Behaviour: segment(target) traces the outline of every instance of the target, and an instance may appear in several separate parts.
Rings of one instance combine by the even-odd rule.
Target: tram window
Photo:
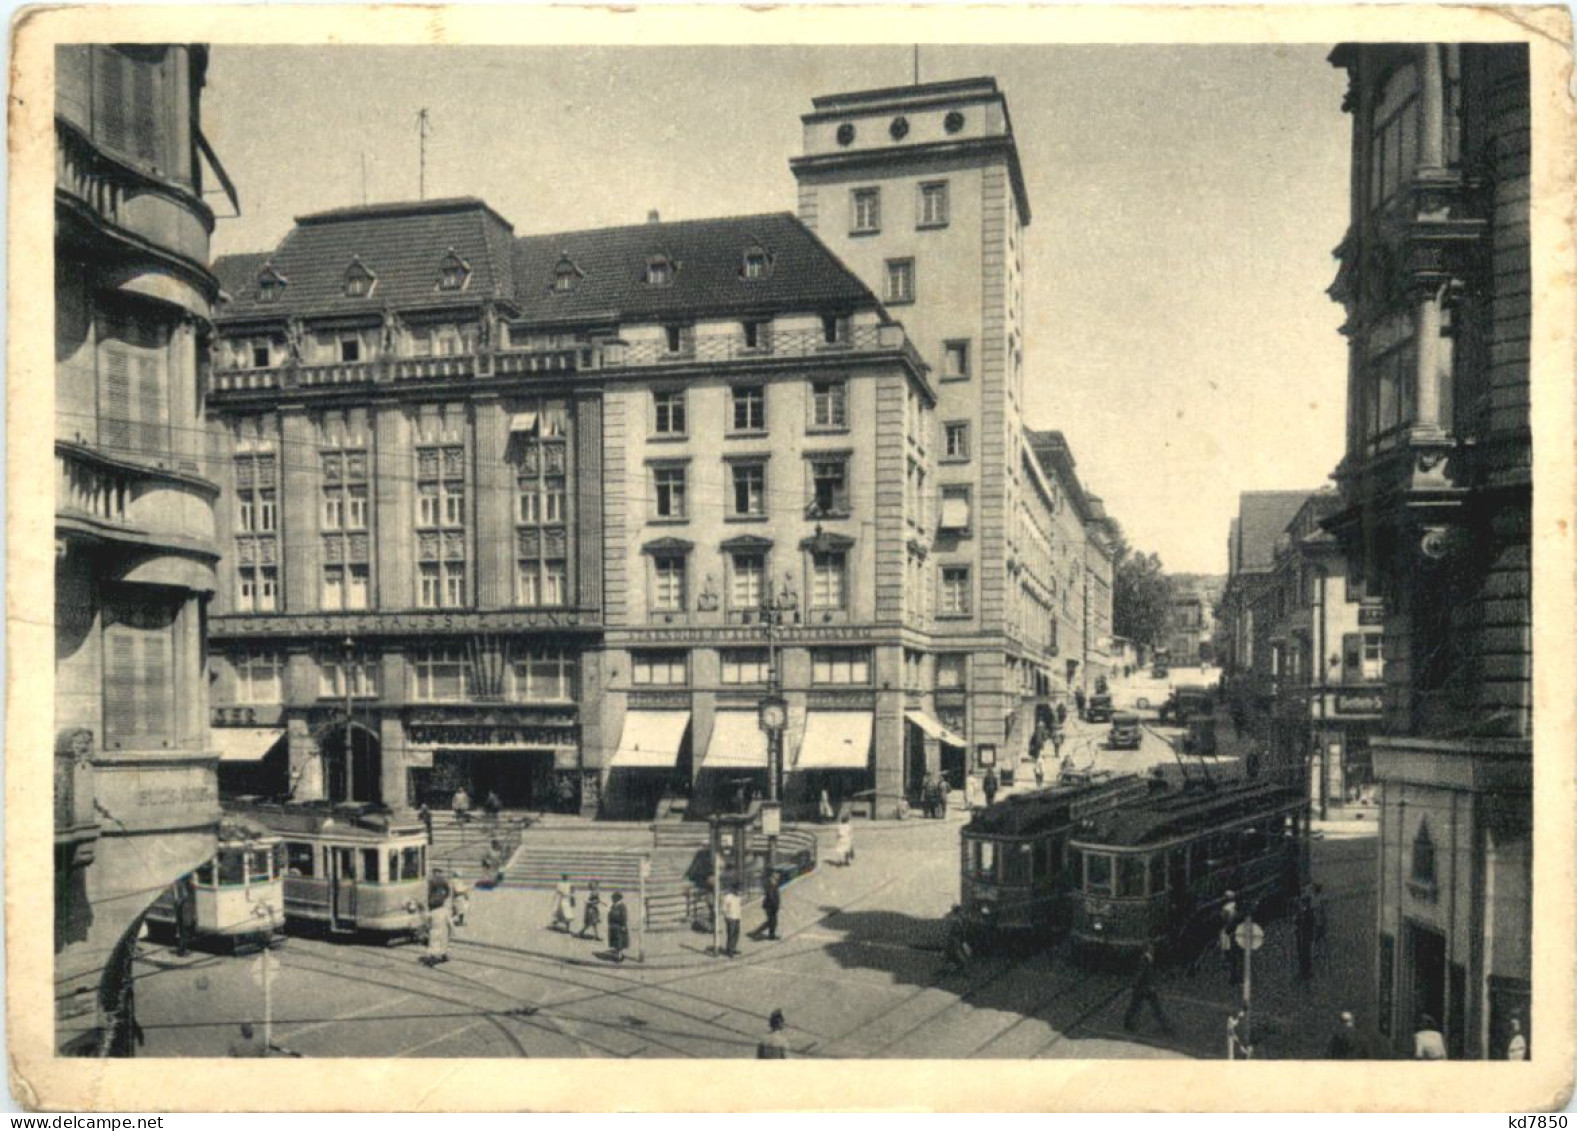
[[[1057,873],[1054,842],[1049,839],[1043,839],[1035,843],[1035,879],[1039,882],[1045,882],[1054,878]]]
[[[247,854],[248,866],[248,881],[267,881],[270,877],[269,867],[272,853],[266,848],[250,850]]]
[[[1189,873],[1193,878],[1198,879],[1207,873],[1210,869],[1209,853],[1207,840],[1200,839],[1192,842],[1188,847]]]
[[[361,854],[361,872],[360,879],[372,882],[377,882],[379,875],[379,852],[375,849],[362,849]]]
[[[979,879],[990,880],[995,879],[996,861],[996,847],[994,842],[983,840],[971,841],[971,862],[973,874]]]
[[[233,850],[224,850],[218,856],[218,881],[221,886],[243,884],[245,880],[244,873],[243,857],[240,852]]]
[[[1158,894],[1166,890],[1166,880],[1165,855],[1158,853],[1150,858],[1149,865],[1149,890],[1151,894]]]
[[[1118,887],[1117,896],[1125,898],[1135,898],[1145,896],[1145,858],[1140,856],[1131,856],[1125,855],[1118,857]]]
[[[1031,876],[1032,846],[1027,843],[1009,846],[1003,854],[1003,870],[1002,883],[1009,885],[1027,885],[1030,881]]]
[[[287,872],[287,859],[285,846],[282,842],[273,846],[274,864],[274,877],[282,877]]]
[[[402,850],[402,866],[401,874],[402,878],[408,880],[417,880],[423,877],[424,871],[422,859],[422,847],[407,847]]]
[[[1239,850],[1242,857],[1249,860],[1264,853],[1266,846],[1266,839],[1263,833],[1256,829],[1251,828],[1241,831],[1239,843]]]
[[[1110,894],[1112,890],[1112,859],[1109,855],[1093,853],[1086,855],[1086,889],[1092,892]]]
[[[1083,871],[1083,853],[1078,849],[1069,847],[1067,851],[1067,871],[1068,881],[1072,886],[1077,886],[1081,883]]]
[[[398,849],[390,849],[387,855],[387,882],[394,883],[404,878],[400,869],[400,855]]]
[[[201,865],[195,870],[194,877],[196,883],[203,886],[212,887],[214,882],[214,869],[213,864],[211,860]]]
[[[314,877],[316,873],[315,862],[315,849],[313,845],[302,843],[288,843],[284,846],[286,851],[288,875],[306,878]]]

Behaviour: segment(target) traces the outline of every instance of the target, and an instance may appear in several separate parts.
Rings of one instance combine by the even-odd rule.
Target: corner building
[[[935,362],[937,448],[934,484],[940,515],[934,543],[911,548],[909,568],[935,590],[931,635],[913,661],[921,685],[947,701],[943,720],[967,742],[968,766],[944,744],[954,779],[993,763],[1009,775],[1031,748],[1037,702],[1067,696],[1083,664],[1083,612],[1072,607],[1083,590],[1083,544],[1063,546],[1057,531],[1058,490],[1027,442],[1023,419],[1023,230],[1032,218],[1005,98],[990,77],[821,96],[803,118],[803,153],[789,162],[798,185],[798,216],[907,326],[921,355]]]
[[[214,215],[204,200],[207,176],[214,173],[235,206],[235,195],[201,132],[200,104],[208,57],[202,45],[64,46],[56,53],[55,376],[56,395],[54,880],[56,1040],[64,1055],[130,1056],[135,1052],[132,964],[142,917],[159,891],[212,855],[219,813],[214,754],[209,742],[204,618],[216,585],[215,511],[220,489],[207,463],[203,440],[203,394],[218,282],[207,266]]]
[[[1530,78],[1527,48],[1517,44],[1342,45],[1331,57],[1350,77],[1344,108],[1353,118],[1351,217],[1331,295],[1345,307],[1349,355],[1347,451],[1336,471],[1343,507],[1324,522],[1349,557],[1358,598],[1381,608],[1384,704],[1370,747],[1381,807],[1375,1010],[1381,1030],[1403,1051],[1420,1013],[1440,1023],[1451,1057],[1504,1057],[1513,1017],[1531,1034],[1532,747],[1529,369],[1531,295],[1529,218]]]

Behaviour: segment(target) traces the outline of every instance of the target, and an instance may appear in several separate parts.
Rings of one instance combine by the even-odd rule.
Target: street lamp
[[[353,679],[352,669],[355,645],[353,640],[348,634],[342,643],[344,656],[342,675],[344,686],[345,731],[343,749],[345,777],[346,802],[354,801],[354,773],[352,717],[353,701],[352,697]]]
[[[797,614],[797,597],[790,585],[789,575],[785,574],[783,587],[778,594],[764,593],[759,608],[760,617],[766,636],[768,651],[768,693],[759,703],[759,725],[768,735],[768,798],[763,810],[763,829],[767,835],[766,873],[775,876],[777,836],[780,830],[783,765],[783,734],[787,724],[788,704],[783,695],[777,648],[777,629],[792,621]]]

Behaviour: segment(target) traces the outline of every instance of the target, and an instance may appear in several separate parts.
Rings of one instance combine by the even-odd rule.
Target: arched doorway
[[[364,725],[352,722],[348,728],[349,742],[347,747],[347,727],[343,721],[323,725],[316,737],[323,762],[325,797],[331,802],[364,802],[377,804],[382,802],[381,779],[382,769],[381,744],[376,733]]]

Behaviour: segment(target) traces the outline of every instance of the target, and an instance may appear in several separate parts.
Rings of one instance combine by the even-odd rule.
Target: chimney
[[[648,211],[647,218],[647,223],[655,224],[660,222],[660,215],[658,210],[653,209]]]

